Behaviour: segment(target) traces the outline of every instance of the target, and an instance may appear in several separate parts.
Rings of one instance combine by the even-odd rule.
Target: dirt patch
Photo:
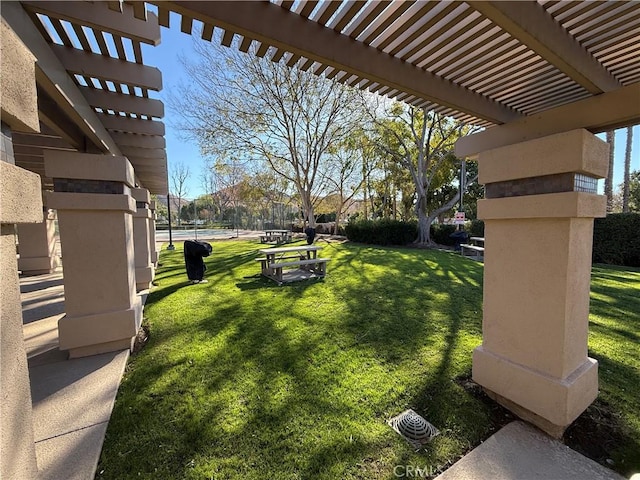
[[[147,343],[150,335],[150,330],[148,324],[143,324],[139,330],[135,338],[132,353],[132,355],[135,355],[141,351]]]
[[[566,431],[563,437],[563,442],[572,449],[605,466],[619,471],[624,470],[623,465],[617,465],[613,459],[615,450],[628,441],[621,425],[619,416],[608,403],[598,398]]]
[[[490,435],[491,435],[518,418],[507,409],[490,398],[484,391],[481,386],[472,380],[470,376],[463,376],[453,380],[471,395],[486,405],[489,410],[491,422],[490,425]]]
[[[617,464],[614,460],[615,456],[614,451],[629,440],[622,427],[619,416],[608,403],[598,398],[566,431],[562,439],[563,443],[572,449],[608,468],[612,469],[624,474],[625,466]],[[491,421],[490,431],[491,435],[514,420],[518,420],[518,417],[486,395],[481,386],[476,383],[468,376],[456,378],[455,381],[470,394],[481,401],[489,408]]]

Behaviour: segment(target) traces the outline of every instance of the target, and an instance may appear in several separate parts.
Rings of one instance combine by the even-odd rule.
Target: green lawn
[[[486,400],[461,386],[471,370],[471,352],[481,341],[482,265],[449,252],[322,243],[322,256],[331,258],[326,279],[281,286],[259,276],[258,243],[253,241],[214,242],[214,253],[207,260],[207,284],[189,285],[184,270],[181,243],[174,252],[163,251],[154,289],[144,311],[151,335],[146,347],[131,359],[115,405],[96,478],[201,479],[305,479],[394,478],[395,465],[410,465],[435,471],[445,468],[488,436],[502,420]],[[640,436],[640,364],[637,348],[640,325],[640,272],[597,267],[593,277],[591,354],[600,361],[601,398],[594,408],[613,412],[617,429],[623,432],[612,454],[616,470],[640,469],[637,440]],[[426,449],[417,453],[386,424],[388,419],[411,407],[437,427],[441,433]]]

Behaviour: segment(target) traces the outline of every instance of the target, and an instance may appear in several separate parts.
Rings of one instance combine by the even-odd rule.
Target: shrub
[[[443,245],[453,246],[456,240],[450,237],[451,234],[456,231],[457,227],[456,225],[448,224],[432,224],[430,228],[430,232],[431,240],[438,244]]]
[[[610,214],[603,218],[596,218],[594,224],[593,249],[593,262],[636,267],[640,267],[640,213],[621,213],[619,214]]]
[[[468,231],[470,236],[479,237],[484,237],[484,222],[481,220],[476,219],[471,221],[469,226],[468,227]]]
[[[381,220],[364,220],[349,222],[345,228],[345,234],[350,241],[358,242],[367,244],[386,245],[405,245],[413,241],[417,238],[417,223],[383,219]]]

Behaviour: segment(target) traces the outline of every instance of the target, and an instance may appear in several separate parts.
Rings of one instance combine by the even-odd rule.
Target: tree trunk
[[[629,187],[630,179],[631,151],[632,149],[632,135],[633,127],[627,127],[627,139],[625,153],[624,173],[623,186],[623,205],[622,209],[623,213],[629,213],[629,208],[630,186]]]
[[[610,147],[609,156],[609,163],[608,174],[605,180],[604,190],[607,200],[607,204],[606,209],[607,213],[611,213],[613,206],[613,181],[614,159],[615,135],[615,131],[607,131],[606,134],[606,140]]]

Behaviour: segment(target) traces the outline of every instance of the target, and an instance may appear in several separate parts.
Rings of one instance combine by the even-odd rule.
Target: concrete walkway
[[[504,427],[436,478],[436,480],[589,480],[625,480],[622,476],[586,457],[524,422],[516,421]]]
[[[61,269],[53,274],[20,278],[23,313],[23,329],[27,353],[32,394],[34,434],[39,475],[39,480],[90,480],[94,477],[108,423],[119,386],[129,354],[126,350],[67,361],[67,355],[58,349],[57,321],[64,315],[64,290]]]

